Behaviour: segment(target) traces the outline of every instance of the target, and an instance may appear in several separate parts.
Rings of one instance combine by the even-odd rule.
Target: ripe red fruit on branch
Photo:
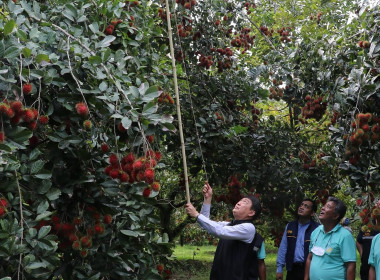
[[[111,224],[112,220],[112,216],[110,214],[106,214],[105,216],[104,214],[103,221],[105,224]]]
[[[47,124],[49,120],[48,116],[44,115],[40,116],[38,120],[40,124],[44,124],[43,125]]]
[[[0,132],[0,143],[4,143],[5,139],[5,135],[4,132]]]
[[[154,191],[158,192],[160,189],[160,184],[158,182],[154,182],[151,186],[153,190]]]
[[[32,90],[32,84],[28,83],[24,84],[22,89],[24,94],[28,95]]]
[[[120,172],[119,178],[121,182],[128,182],[129,180],[129,175],[127,173],[123,172],[121,174]]]
[[[92,126],[92,122],[90,120],[86,120],[83,122],[83,126],[85,130],[91,130]]]
[[[142,195],[143,193],[143,197],[149,197],[151,193],[151,189],[148,187],[144,189]]]
[[[102,142],[101,147],[102,152],[106,153],[110,151],[108,150],[110,150],[108,144],[104,143],[103,143]]]
[[[17,113],[22,111],[23,107],[23,106],[21,101],[12,101],[10,104],[10,108],[15,112]]]
[[[133,163],[133,169],[137,171],[138,170],[142,169],[143,165],[142,161],[140,160],[139,160]]]
[[[145,181],[149,184],[153,183],[155,174],[153,170],[151,169],[147,169],[146,171],[145,169],[144,178],[145,176]]]
[[[104,33],[107,35],[112,35],[112,34],[114,30],[114,25],[108,25],[105,29]]]
[[[88,114],[88,109],[85,103],[81,102],[79,103],[77,103],[75,107],[78,114],[82,116],[87,116]]]
[[[113,155],[110,155],[109,159],[109,163],[112,165],[118,165],[118,158],[116,154],[111,154]]]
[[[32,110],[28,109],[26,111],[25,109],[23,116],[23,120],[28,123],[34,120],[35,116]]]
[[[104,226],[100,224],[96,224],[94,227],[95,233],[99,234],[103,234],[104,232]]]

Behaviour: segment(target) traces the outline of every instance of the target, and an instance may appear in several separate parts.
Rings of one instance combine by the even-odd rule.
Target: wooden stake
[[[184,178],[185,182],[186,192],[187,203],[190,203],[190,199],[189,186],[187,170],[186,155],[185,149],[183,132],[179,98],[178,85],[176,69],[176,64],[174,55],[174,51],[172,31],[171,25],[170,14],[169,4],[168,0],[164,0],[166,1],[166,10],[168,30],[169,43],[170,47],[170,51],[172,62],[172,67],[174,82],[175,93],[176,99],[176,104],[178,119],[178,126],[180,134],[181,147],[182,153],[184,173]]]

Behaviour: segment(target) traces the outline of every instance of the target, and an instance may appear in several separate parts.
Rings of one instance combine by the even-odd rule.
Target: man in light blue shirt
[[[371,246],[370,255],[369,254],[368,264],[370,265],[369,276],[368,280],[373,280],[380,279],[380,233],[373,238]]]
[[[316,203],[310,199],[304,199],[299,206],[297,211],[298,219],[291,222],[286,225],[277,256],[277,267],[276,280],[283,280],[283,268],[286,264],[287,273],[286,280],[304,280],[305,264],[309,252],[309,246],[311,233],[320,225],[310,219],[315,213],[317,209]]]
[[[325,205],[321,208],[319,216],[322,225],[315,229],[311,235],[310,250],[306,263],[305,274],[305,280],[355,280],[356,258],[356,250],[355,241],[351,233],[340,225],[339,221],[344,217],[347,208],[343,202],[337,198],[333,197],[329,197]]]

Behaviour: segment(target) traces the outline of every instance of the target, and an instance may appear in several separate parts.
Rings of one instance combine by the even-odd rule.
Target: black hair
[[[300,202],[308,201],[312,203],[312,208],[313,212],[316,212],[317,210],[317,203],[315,202],[316,201],[309,198],[305,198]]]
[[[335,205],[334,212],[339,215],[338,220],[339,221],[345,216],[347,209],[346,204],[345,206],[344,202],[337,198],[332,196],[330,196],[329,198],[328,196],[327,202],[331,201],[335,203]]]
[[[254,214],[253,219],[255,219],[259,217],[261,213],[262,209],[261,205],[258,199],[253,195],[249,195],[245,197],[249,199],[250,199],[252,203],[251,210],[254,210],[255,212],[255,216]]]

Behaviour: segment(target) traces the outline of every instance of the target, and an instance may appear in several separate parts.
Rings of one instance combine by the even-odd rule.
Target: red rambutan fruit
[[[10,107],[14,110],[13,111],[17,113],[22,111],[23,107],[22,102],[20,101],[13,101],[10,103]]]
[[[158,192],[160,189],[160,184],[158,182],[154,182],[151,186],[153,190],[154,191]]]
[[[142,193],[143,197],[149,197],[151,193],[151,189],[148,187],[144,189]]]
[[[112,220],[112,216],[110,214],[106,214],[105,216],[104,214],[103,221],[105,224],[111,224]]]
[[[32,84],[28,83],[24,84],[22,89],[23,93],[27,95],[30,94],[31,90],[32,92]]]
[[[144,178],[145,176],[145,181],[149,184],[153,183],[155,174],[154,172],[155,171],[151,169],[147,169],[146,171],[145,169]]]
[[[109,152],[110,148],[109,148],[108,144],[104,143],[101,144],[101,149],[103,153],[105,153]]]
[[[44,125],[48,123],[49,119],[49,117],[45,115],[41,115],[43,116],[40,116],[38,120],[40,124],[43,124]]]
[[[140,160],[138,160],[134,162],[133,165],[133,169],[137,171],[142,169],[143,165],[143,162]]]
[[[88,109],[85,103],[81,102],[79,103],[77,103],[75,107],[78,114],[82,116],[87,116],[88,114]]]
[[[118,162],[118,158],[116,154],[112,154],[111,156],[110,154],[109,161],[111,165],[118,165],[119,161]]]

